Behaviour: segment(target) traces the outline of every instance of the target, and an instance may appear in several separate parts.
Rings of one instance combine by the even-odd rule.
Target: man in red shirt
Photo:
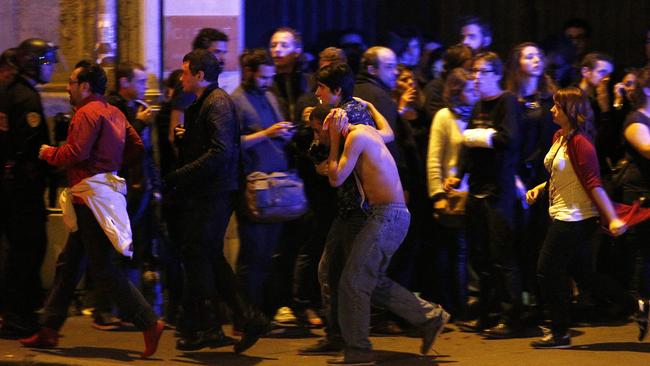
[[[66,143],[59,147],[43,145],[38,156],[53,166],[66,166],[71,191],[77,230],[70,233],[68,240],[58,259],[55,281],[44,308],[44,326],[32,337],[19,340],[24,346],[48,348],[58,345],[59,330],[67,317],[67,309],[80,276],[80,264],[85,254],[94,274],[98,289],[102,289],[134,324],[144,332],[145,348],[141,358],[150,357],[156,350],[163,329],[163,325],[141,294],[128,280],[121,268],[112,262],[116,252],[109,236],[111,232],[107,228],[103,219],[101,223],[96,217],[97,211],[91,203],[93,199],[99,199],[97,192],[77,194],[79,187],[86,185],[92,188],[90,182],[105,179],[108,184],[100,188],[110,191],[114,186],[117,194],[125,192],[124,181],[114,175],[124,161],[135,160],[142,152],[143,148],[141,140],[120,111],[106,102],[104,96],[107,78],[101,66],[82,60],[71,74],[68,86],[71,104],[76,111],[71,122]],[[125,222],[128,229],[128,217],[111,216],[108,212],[111,223],[118,221]],[[125,199],[115,202],[115,206],[122,202],[125,214]],[[130,239],[130,228],[126,234],[128,246]]]

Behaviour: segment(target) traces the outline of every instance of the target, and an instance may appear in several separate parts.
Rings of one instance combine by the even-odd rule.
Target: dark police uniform
[[[42,291],[40,277],[40,271],[46,248],[46,233],[45,226],[46,214],[44,198],[47,165],[37,157],[41,144],[49,144],[49,137],[39,93],[28,80],[19,75],[0,91],[0,111],[6,115],[8,122],[8,131],[0,131],[0,164],[0,236],[5,236],[8,245],[4,267],[4,285],[2,289],[3,307],[2,311],[4,322],[1,333],[30,334],[37,323],[36,310],[42,305]]]

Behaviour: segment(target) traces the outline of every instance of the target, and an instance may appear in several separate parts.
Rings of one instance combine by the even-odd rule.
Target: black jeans
[[[436,223],[437,240],[432,244],[433,248],[433,264],[432,274],[433,291],[428,290],[427,296],[431,298],[434,302],[439,304],[457,319],[462,319],[467,315],[466,308],[468,297],[467,245],[466,240],[465,227],[461,228],[456,228],[446,227],[440,224]]]
[[[312,211],[302,218],[303,226],[301,233],[302,242],[298,249],[293,273],[292,288],[292,307],[296,313],[300,313],[309,307],[316,308],[320,307],[320,288],[317,275],[318,269],[318,264],[324,248],[328,232],[331,226],[335,216],[329,212],[314,212]]]
[[[538,265],[538,278],[544,301],[548,308],[552,323],[551,328],[554,334],[562,336],[567,333],[570,323],[570,296],[571,290],[569,276],[572,276],[581,290],[587,290],[593,295],[610,300],[619,305],[625,310],[632,312],[636,306],[636,300],[629,295],[614,281],[610,278],[594,272],[591,245],[591,239],[598,226],[597,217],[575,222],[565,222],[556,220],[551,223],[544,243],[541,250]]]
[[[223,252],[225,232],[231,215],[233,211],[233,192],[216,192],[211,194],[184,198],[179,204],[179,220],[182,228],[181,241],[181,257],[185,279],[183,306],[183,329],[187,332],[191,332],[208,329],[214,326],[217,318],[214,312],[214,301],[217,295],[226,302],[233,312],[235,323],[243,322],[246,317],[250,307],[231,267],[225,258]]]
[[[96,285],[96,289],[112,300],[128,320],[132,321],[138,329],[142,330],[152,327],[157,322],[157,316],[138,290],[128,280],[121,267],[115,263],[118,254],[91,211],[87,206],[74,204],[74,208],[77,218],[78,232],[70,233],[67,243],[58,258],[54,283],[45,305],[44,326],[59,330],[67,318],[68,308],[75,289],[82,273],[81,269],[85,256],[92,271]]]
[[[515,323],[519,321],[523,310],[521,277],[517,259],[512,223],[512,210],[503,209],[504,205],[509,207],[512,201],[504,202],[496,202],[489,198],[480,198],[470,197],[467,204],[467,238],[469,247],[470,261],[479,278],[479,320],[485,325],[488,321],[488,316],[492,304],[501,302],[501,320],[507,323]]]
[[[650,299],[650,245],[647,244],[650,237],[650,221],[645,221],[630,228],[623,237],[628,261],[624,264],[631,265],[632,272],[630,278],[629,288],[632,293],[644,299]],[[650,192],[624,189],[623,196],[623,202],[629,204],[642,197],[650,198]],[[648,207],[649,202],[645,202],[643,206]]]
[[[290,282],[280,283],[278,269],[274,263],[278,258],[278,252],[282,235],[284,223],[257,223],[250,220],[244,212],[238,212],[238,232],[240,240],[240,247],[237,264],[237,276],[252,303],[259,307],[268,317],[273,317],[282,300],[280,295],[289,293]],[[282,286],[286,289],[278,288]]]

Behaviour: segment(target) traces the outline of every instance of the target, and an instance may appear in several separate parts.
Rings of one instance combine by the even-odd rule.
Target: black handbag
[[[621,202],[623,195],[623,185],[625,174],[627,170],[630,163],[628,159],[621,159],[611,171],[611,175],[607,178],[603,180],[603,184],[604,188],[611,200]]]

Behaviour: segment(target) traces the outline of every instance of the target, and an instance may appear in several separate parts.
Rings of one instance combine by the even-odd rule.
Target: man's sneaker
[[[26,347],[37,348],[50,348],[58,346],[59,332],[50,328],[44,327],[30,337],[21,339],[19,341],[22,345]]]
[[[474,319],[475,320],[459,321],[455,323],[458,328],[461,332],[478,333],[479,333],[486,328],[484,324],[478,320]]]
[[[303,347],[298,349],[298,354],[307,356],[314,355],[336,355],[343,351],[343,341],[336,341],[325,338],[320,340],[315,344],[308,346]]]
[[[94,316],[93,322],[91,326],[96,329],[106,331],[116,330],[122,328],[122,323],[121,319],[109,313],[103,312],[95,313]]]
[[[423,330],[423,334],[421,348],[420,350],[421,354],[426,355],[432,347],[435,342],[437,338],[441,333],[445,326],[448,322],[450,318],[450,314],[441,308],[441,312],[438,316],[431,319],[424,325]]]
[[[531,342],[531,347],[539,349],[554,349],[571,348],[571,340],[569,332],[561,336],[557,336],[549,329],[544,327],[540,327],[543,332],[543,336],[540,340]]]
[[[327,364],[343,365],[366,366],[371,366],[376,364],[374,355],[372,350],[354,350],[346,349],[343,356],[332,359],[327,360]]]
[[[297,319],[292,310],[288,307],[282,307],[277,310],[275,317],[274,315],[274,321],[280,324],[295,324]]]
[[[313,336],[310,330],[310,328],[302,324],[298,325],[294,324],[281,324],[274,322],[272,322],[271,326],[267,333],[261,336],[267,338],[304,338]]]
[[[153,355],[156,351],[158,347],[159,342],[164,329],[164,322],[161,320],[157,320],[155,324],[143,331],[143,335],[145,344],[145,348],[143,352],[140,356],[143,360]]]
[[[322,319],[314,309],[308,308],[304,310],[304,316],[305,316],[310,326],[314,327],[319,328],[323,327],[324,323]]]
[[[502,339],[515,338],[521,335],[523,331],[523,327],[518,324],[503,322],[503,321],[490,328],[482,330],[480,333],[480,335],[489,339]]]
[[[639,308],[636,314],[635,319],[639,329],[638,341],[640,342],[644,340],[648,333],[648,326],[650,322],[650,300],[638,300]]]
[[[239,354],[251,347],[258,341],[260,337],[264,335],[270,331],[271,325],[268,319],[259,311],[253,311],[249,316],[243,328],[243,334],[239,342],[235,343],[234,348],[234,353]]]
[[[215,327],[202,331],[191,332],[183,334],[181,334],[176,343],[176,349],[183,351],[195,351],[206,347],[215,348],[223,347],[233,345],[236,343],[236,339],[226,336],[223,332],[221,326],[215,326]]]

